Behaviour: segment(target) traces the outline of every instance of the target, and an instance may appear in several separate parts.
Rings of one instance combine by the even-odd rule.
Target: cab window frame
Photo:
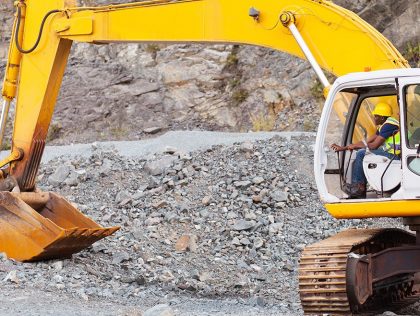
[[[382,90],[380,94],[378,91],[369,91],[358,94],[358,96],[355,100],[354,104],[352,105],[351,112],[349,109],[349,113],[351,113],[351,120],[346,120],[345,128],[345,132],[343,134],[343,139],[342,139],[344,146],[352,143],[355,130],[356,124],[362,104],[365,100],[370,98],[383,96],[386,97],[393,97],[398,98],[398,94],[396,89],[389,88],[385,91]]]
[[[420,145],[419,143],[414,143],[411,147],[409,136],[409,126],[408,117],[409,119],[408,103],[407,99],[408,93],[408,89],[413,86],[417,86],[417,90],[418,88],[420,93],[420,83],[411,83],[406,85],[402,88],[403,94],[403,103],[405,115],[405,128],[406,130],[404,134],[404,138],[406,143],[406,148],[410,149],[415,150],[417,149],[416,145]],[[420,129],[419,125],[415,130]],[[415,88],[414,91],[416,90]]]

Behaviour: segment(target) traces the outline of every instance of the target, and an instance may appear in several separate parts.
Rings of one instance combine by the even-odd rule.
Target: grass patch
[[[235,66],[238,64],[239,60],[238,55],[237,57],[236,52],[232,51],[228,56],[226,60],[226,66],[230,67]]]
[[[6,141],[4,140],[0,150],[10,150],[11,148],[11,143],[8,141]]]
[[[236,74],[238,74],[240,71],[239,66],[238,68],[239,63],[239,59],[238,55],[240,47],[238,46],[240,45],[233,45],[232,49],[228,56],[227,56],[225,64],[223,68],[223,71],[226,72],[230,72]]]
[[[323,100],[324,98],[324,87],[321,82],[317,79],[316,79],[314,83],[310,89],[312,96],[317,100]]]
[[[318,125],[318,121],[313,118],[314,117],[309,118],[305,117],[303,123],[303,130],[306,132],[312,132],[317,131]]]
[[[157,56],[157,54],[160,50],[160,48],[158,44],[153,44],[153,43],[151,44],[147,44],[145,47],[145,51],[151,54],[153,59],[155,60]]]
[[[110,129],[110,131],[111,135],[116,139],[120,139],[125,138],[128,134],[128,130],[122,127],[114,127]]]
[[[230,80],[229,81],[229,86],[233,89],[239,86],[241,82],[240,79],[241,78],[235,78],[237,77],[233,78]]]
[[[316,100],[321,101],[325,101],[324,92],[324,87],[321,82],[318,78],[316,78],[311,88],[310,89],[311,93],[315,98]],[[333,84],[337,77],[332,74],[327,72],[325,74],[331,86]]]
[[[245,101],[248,97],[249,96],[249,92],[245,89],[244,88],[240,88],[235,90],[234,90],[232,94],[232,99],[234,102],[234,103],[238,105]]]
[[[55,123],[57,124],[51,124],[48,131],[47,138],[47,142],[51,141],[55,139],[59,138],[60,135],[62,130],[62,127],[60,123]]]
[[[409,42],[403,54],[404,56],[410,64],[412,66],[416,68],[420,67],[420,43],[412,44],[414,43]]]
[[[254,132],[267,131],[271,131],[274,129],[276,121],[276,116],[272,114],[260,112],[255,114],[250,114],[250,118],[252,125],[252,129]]]

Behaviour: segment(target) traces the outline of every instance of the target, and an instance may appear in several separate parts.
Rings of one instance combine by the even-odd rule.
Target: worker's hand
[[[353,150],[357,149],[357,146],[355,144],[351,144],[347,146],[346,146],[348,150]]]
[[[338,145],[334,143],[334,144],[331,145],[331,147],[334,151],[338,152],[340,151],[344,151],[348,148],[347,147],[341,146]]]

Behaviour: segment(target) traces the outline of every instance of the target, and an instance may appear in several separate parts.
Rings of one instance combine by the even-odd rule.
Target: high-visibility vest
[[[394,155],[400,155],[401,151],[401,143],[399,127],[399,121],[392,117],[388,117],[386,121],[378,128],[378,132],[385,124],[390,124],[398,127],[398,131],[396,134],[392,135],[386,139],[382,147],[384,151]]]

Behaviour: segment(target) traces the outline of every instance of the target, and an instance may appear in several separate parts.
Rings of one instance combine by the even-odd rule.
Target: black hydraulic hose
[[[27,54],[32,52],[36,49],[39,44],[42,34],[45,22],[50,15],[56,13],[61,12],[61,10],[52,10],[47,13],[44,17],[40,26],[40,31],[39,29],[38,37],[33,47],[27,50],[23,49],[20,45],[19,40],[19,32],[21,20],[21,10],[20,6],[18,6],[17,11],[17,23],[15,33],[15,43],[18,50],[23,54]]]

